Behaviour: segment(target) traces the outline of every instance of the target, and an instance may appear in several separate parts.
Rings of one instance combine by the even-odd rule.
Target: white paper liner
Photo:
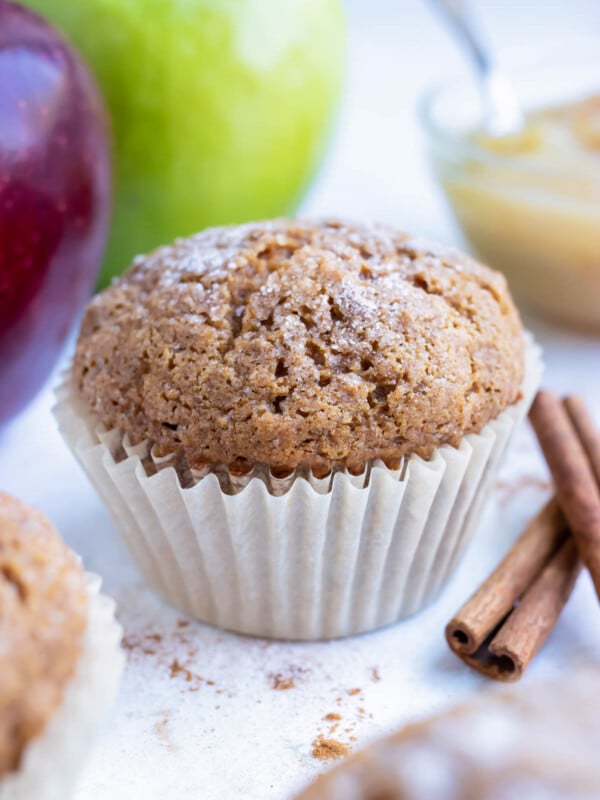
[[[84,637],[83,649],[74,675],[65,688],[62,700],[42,733],[28,745],[23,754],[19,769],[0,779],[0,800],[68,800],[73,794],[86,754],[90,749],[100,724],[111,706],[116,694],[124,662],[124,657],[120,645],[122,630],[114,617],[115,602],[100,593],[101,578],[86,572],[86,587],[88,598],[88,623]]]
[[[478,434],[466,435],[458,447],[441,446],[428,461],[415,456],[406,458],[400,470],[390,470],[381,462],[370,463],[360,476],[341,470],[322,480],[300,470],[280,480],[261,467],[242,477],[228,475],[225,468],[196,475],[184,464],[153,457],[147,443],[133,447],[116,431],[105,431],[72,390],[68,373],[57,391],[58,402],[54,410],[63,436],[102,497],[148,583],[175,607],[203,621],[242,633],[272,638],[315,639],[339,637],[380,628],[415,612],[432,600],[448,579],[473,530],[504,450],[516,425],[525,417],[539,383],[542,370],[540,350],[527,334],[525,378],[521,400],[508,408]]]

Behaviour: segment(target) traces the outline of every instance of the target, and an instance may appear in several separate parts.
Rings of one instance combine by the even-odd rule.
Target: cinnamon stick
[[[569,397],[563,402],[549,392],[539,392],[531,409],[530,418],[555,483],[556,495],[529,524],[523,534],[499,566],[449,623],[446,629],[446,637],[451,649],[468,664],[491,678],[504,681],[515,681],[521,676],[546,639],[571,593],[582,566],[581,560],[589,569],[600,598],[600,434],[580,397]]]
[[[541,391],[537,395],[530,412],[530,418],[554,481],[557,499],[566,518],[581,559],[590,572],[597,593],[600,598],[600,492],[586,450],[591,454],[595,453],[594,437],[590,437],[588,420],[582,414],[579,402],[572,400],[569,404],[569,413],[558,397],[547,391]],[[571,421],[570,413],[578,420],[575,427]],[[577,434],[582,434],[582,440],[588,444],[584,447]]]
[[[539,575],[546,564],[568,535],[567,524],[557,502],[553,497],[529,523],[523,533],[496,569],[457,613],[447,626],[446,634],[450,647],[459,655],[473,655],[513,608],[516,602]]]
[[[491,678],[502,681],[514,681],[519,679],[548,636],[571,592],[580,570],[580,566],[575,547],[570,539],[565,519],[554,497],[533,519],[499,566],[446,626],[446,638],[451,649],[470,666]]]
[[[600,487],[600,430],[597,429],[594,422],[581,397],[577,396],[568,396],[564,401],[565,408],[576,431],[587,456],[595,476],[596,482]]]
[[[490,667],[498,671],[497,679],[514,681],[520,678],[547,638],[571,594],[581,569],[581,564],[573,539],[568,537],[545,567],[540,575],[532,585],[524,594],[519,603],[487,647],[494,658]]]

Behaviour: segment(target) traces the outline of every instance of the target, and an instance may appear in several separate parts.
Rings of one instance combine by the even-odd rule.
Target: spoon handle
[[[484,44],[481,34],[477,30],[466,4],[460,0],[430,0],[431,4],[436,8],[453,28],[455,33],[466,48],[479,71],[483,73],[488,72],[493,69],[493,65],[489,50]]]
[[[519,104],[510,82],[497,66],[490,49],[477,29],[465,2],[461,0],[430,0],[431,4],[450,27],[468,54],[475,67],[484,91],[484,98],[487,106],[486,127],[491,134],[500,135],[519,130],[523,125],[523,118]]]

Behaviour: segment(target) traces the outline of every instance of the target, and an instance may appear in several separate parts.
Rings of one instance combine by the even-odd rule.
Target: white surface
[[[326,765],[311,757],[312,740],[331,726],[321,718],[332,712],[343,716],[333,737],[355,748],[374,736],[486,688],[485,680],[467,670],[446,648],[442,633],[445,622],[494,564],[544,500],[546,472],[529,431],[524,429],[506,464],[503,479],[477,535],[452,584],[429,610],[402,624],[368,636],[322,644],[271,643],[239,637],[196,624],[178,629],[178,616],[145,590],[98,499],[61,441],[50,413],[51,395],[46,390],[24,415],[0,434],[0,486],[45,510],[71,545],[83,555],[87,568],[105,576],[104,591],[116,597],[131,650],[117,706],[85,771],[77,800],[155,800],[189,798],[262,800],[288,797]],[[331,213],[387,220],[413,231],[459,241],[444,206],[427,173],[414,116],[414,99],[424,85],[459,66],[459,59],[423,4],[413,1],[352,0],[351,11],[351,63],[347,96],[334,151],[304,210],[310,213]],[[557,41],[572,34],[600,31],[600,5],[592,0],[530,2],[516,4],[482,3],[482,15],[501,51],[516,40]],[[589,580],[584,575],[551,638],[522,681],[525,687],[550,674],[566,674],[575,659],[600,664],[600,613]],[[586,397],[600,422],[600,340],[569,334],[528,320],[546,349],[547,385],[561,392],[579,391]],[[295,675],[295,689],[273,690],[273,675]],[[175,658],[191,672],[169,676]],[[160,644],[149,637],[162,635]]]

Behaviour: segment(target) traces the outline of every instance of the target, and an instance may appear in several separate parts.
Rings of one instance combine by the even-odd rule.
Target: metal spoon
[[[485,131],[494,136],[501,136],[518,132],[524,125],[524,117],[511,82],[498,66],[490,50],[477,30],[471,18],[465,2],[461,0],[430,0],[432,5],[440,15],[464,48],[475,67],[481,85],[486,111],[484,122]]]

